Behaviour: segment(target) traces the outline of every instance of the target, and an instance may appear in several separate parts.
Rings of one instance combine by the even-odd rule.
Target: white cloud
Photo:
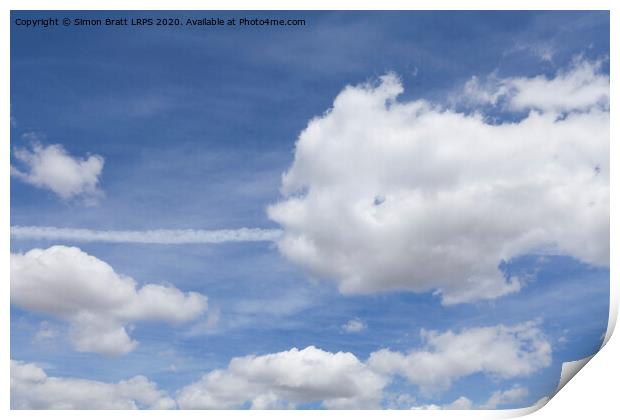
[[[73,157],[59,144],[45,146],[38,142],[34,142],[31,150],[23,148],[14,148],[14,158],[24,166],[24,171],[11,165],[11,175],[27,183],[37,187],[49,189],[62,198],[67,199],[78,197],[82,198],[86,204],[94,204],[103,194],[98,185],[105,159],[98,155],[90,155],[85,158]]]
[[[476,406],[469,398],[462,396],[448,404],[442,405],[433,404],[413,406],[410,408],[416,410],[430,409],[459,410],[482,409],[491,410],[503,406],[521,401],[529,394],[529,390],[527,388],[516,385],[514,387],[505,391],[496,391],[492,393],[488,400],[484,403]]]
[[[115,383],[110,383],[74,378],[49,377],[40,367],[35,364],[11,360],[11,409],[133,409],[140,408],[163,409],[176,408],[176,403],[163,391],[159,390],[155,384],[142,376],[138,376]]]
[[[177,399],[180,409],[234,408],[248,403],[253,408],[292,408],[298,404],[322,401],[325,408],[378,408],[386,378],[372,371],[351,353],[330,353],[311,346],[301,350],[294,348],[288,351],[260,356],[247,356],[233,359],[225,370],[215,370],[205,375],[198,381],[181,389]]]
[[[127,333],[127,323],[151,320],[172,323],[181,323],[197,318],[205,312],[207,307],[207,297],[194,292],[184,293],[174,287],[147,283],[138,289],[132,278],[116,273],[110,265],[74,247],[53,246],[47,249],[33,249],[23,254],[11,254],[10,266],[11,276],[11,303],[29,310],[51,315],[68,321],[70,325],[70,337],[77,350],[112,355],[124,354],[134,349],[137,344]]]
[[[414,396],[406,393],[384,392],[384,407],[387,409],[407,409],[412,407],[416,400]]]
[[[516,42],[514,47],[504,52],[504,57],[515,53],[524,52],[528,53],[536,57],[542,62],[553,63],[554,56],[557,54],[557,43],[548,39],[547,41],[534,43],[528,42]]]
[[[596,105],[608,106],[609,100],[609,76],[598,73],[601,62],[577,61],[570,70],[559,72],[553,80],[542,76],[531,78],[514,78],[509,81],[510,86],[515,90],[515,94],[510,100],[510,106],[514,109],[519,110],[535,108],[546,111],[565,112],[575,110],[586,110]]]
[[[425,404],[427,405],[421,405],[413,406],[412,405],[411,410],[441,410],[443,407],[439,405],[435,404]]]
[[[58,329],[53,326],[47,321],[42,321],[39,326],[39,328],[35,334],[34,339],[38,341],[52,340],[58,337],[59,333]]]
[[[65,228],[42,226],[11,226],[11,236],[21,239],[68,240],[82,242],[136,243],[163,244],[186,244],[263,241],[274,241],[283,233],[277,229],[244,228],[236,229],[208,230],[192,229],[164,229],[137,231],[125,230],[100,230]]]
[[[342,328],[345,332],[352,333],[360,332],[366,328],[366,326],[361,320],[357,319],[353,319],[351,320],[350,320],[342,326]]]
[[[505,100],[505,105],[508,109],[516,111],[535,109],[545,112],[565,112],[589,110],[598,107],[607,108],[609,104],[609,76],[600,73],[601,61],[591,62],[576,58],[568,69],[559,71],[554,78],[550,79],[542,75],[530,78],[523,77],[499,78],[494,74],[483,82],[475,76],[466,84],[462,95],[459,99],[467,103],[485,103],[496,105],[500,100]]]
[[[461,396],[454,401],[448,404],[442,405],[432,404],[420,405],[412,406],[411,409],[414,410],[467,410],[474,408],[473,402],[469,399],[463,396]]]
[[[368,361],[369,367],[375,371],[390,375],[401,375],[413,384],[419,385],[423,394],[429,394],[446,389],[457,379],[470,375],[480,373],[503,379],[525,376],[551,364],[551,345],[540,329],[532,322],[510,326],[496,326],[465,329],[459,333],[449,332],[422,331],[424,346],[419,349],[415,349],[406,354],[385,349],[372,353]]]
[[[473,408],[473,404],[472,401],[465,397],[461,396],[451,403],[445,406],[444,409],[455,410],[468,410]]]
[[[496,105],[500,99],[511,93],[509,87],[501,83],[494,72],[482,82],[479,77],[473,76],[465,84],[463,88],[463,92],[450,100],[456,103],[463,103],[467,105],[472,105],[485,104]]]
[[[318,402],[327,408],[346,408],[350,409],[377,408],[382,402],[389,407],[410,406],[415,399],[409,395],[395,395],[384,388],[398,376],[403,376],[411,383],[420,387],[423,394],[446,390],[456,379],[475,374],[486,374],[495,379],[502,379],[527,376],[551,364],[551,346],[535,323],[529,322],[512,326],[500,326],[466,329],[460,332],[423,332],[424,346],[405,354],[384,349],[374,352],[365,363],[349,352],[330,353],[312,346],[300,350],[296,349],[258,356],[252,355],[232,359],[227,368],[214,370],[179,391],[177,401],[181,409],[226,409],[248,406],[254,408],[294,408],[300,404]],[[510,390],[493,394],[484,407],[498,406],[516,401],[525,395],[526,390],[517,387]],[[444,408],[467,409],[474,405],[463,396]],[[443,408],[440,406],[419,406],[418,408]]]
[[[378,85],[347,86],[335,99],[332,110],[311,120],[297,140],[293,165],[282,175],[282,200],[268,208],[269,217],[285,229],[277,244],[282,254],[319,277],[336,281],[342,293],[368,293],[393,290],[438,293],[445,305],[494,298],[520,290],[525,279],[506,278],[497,266],[504,260],[528,253],[561,253],[598,266],[609,264],[609,109],[597,105],[608,91],[607,77],[595,74],[596,66],[585,64],[577,70],[561,73],[554,79],[514,79],[519,95],[511,98],[516,109],[529,106],[540,108],[518,122],[489,125],[480,113],[464,114],[439,109],[422,100],[406,102],[396,100],[403,88],[396,75],[384,75]],[[554,110],[576,110],[560,119]],[[532,90],[540,91],[546,98],[533,96]]]
[[[521,401],[529,394],[529,390],[527,388],[520,386],[514,386],[513,388],[503,391],[495,391],[490,397],[487,402],[480,406],[481,409],[495,409],[501,406]]]

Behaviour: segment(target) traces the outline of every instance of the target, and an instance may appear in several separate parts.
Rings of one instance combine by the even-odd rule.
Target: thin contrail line
[[[246,242],[275,241],[281,236],[282,231],[278,229],[246,228],[214,230],[186,229],[163,229],[138,231],[134,230],[98,230],[65,228],[41,226],[11,226],[11,237],[22,239],[57,240],[69,240],[81,242],[141,243],[146,244],[212,244],[228,242]]]

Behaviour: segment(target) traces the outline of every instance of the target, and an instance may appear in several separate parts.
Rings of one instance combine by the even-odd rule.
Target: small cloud
[[[465,84],[462,94],[454,102],[460,102],[468,106],[479,105],[502,106],[505,110],[519,112],[524,111],[537,110],[542,112],[559,113],[579,111],[585,111],[595,108],[606,109],[609,105],[609,77],[600,70],[604,60],[590,61],[585,60],[580,56],[575,56],[569,67],[558,71],[554,77],[550,78],[543,75],[532,77],[517,77],[499,78],[495,72],[482,79],[474,76]],[[548,55],[543,56],[550,59]]]
[[[103,193],[99,188],[100,177],[104,163],[104,158],[98,155],[90,155],[84,158],[72,156],[59,144],[45,146],[38,141],[39,136],[35,133],[25,133],[24,138],[32,141],[31,149],[25,148],[14,148],[14,159],[20,163],[21,169],[11,165],[11,176],[36,187],[50,190],[63,199],[67,200],[75,198],[81,198],[85,204],[92,205],[97,203],[98,199],[102,197]]]
[[[10,108],[10,127],[13,128],[18,126],[18,124],[17,120],[13,114],[12,109],[12,105]]]
[[[206,327],[209,329],[213,329],[217,328],[220,319],[221,311],[218,307],[214,307],[208,311],[207,316],[206,323]]]
[[[537,58],[542,62],[553,63],[553,59],[557,52],[557,47],[553,43],[548,42],[544,43],[518,43],[514,45],[514,47],[508,50],[504,53],[504,57],[510,55],[517,53],[524,53],[533,56]]]
[[[342,325],[342,329],[346,332],[349,333],[353,333],[360,332],[365,329],[366,329],[366,326],[361,320],[357,319],[351,319],[353,320],[349,320],[346,324]]]
[[[40,322],[39,328],[35,334],[33,338],[37,341],[53,340],[59,336],[59,331],[47,321]]]
[[[161,357],[171,357],[175,356],[176,353],[174,349],[170,348],[171,349],[168,349],[157,352],[157,355]]]
[[[529,390],[526,388],[521,386],[515,385],[511,389],[503,391],[497,391],[492,394],[489,398],[486,403],[482,404],[480,408],[485,409],[495,409],[501,406],[503,406],[521,401],[529,394]]]
[[[554,54],[553,51],[541,51],[539,56],[542,61],[548,62],[552,62]]]
[[[24,133],[20,136],[22,140],[33,143],[36,142],[40,142],[45,139],[45,135],[33,131],[29,131]]]
[[[444,409],[455,410],[468,410],[473,408],[473,404],[471,400],[463,396],[462,396],[457,399],[451,403],[444,407]]]
[[[566,344],[568,341],[568,336],[570,332],[570,330],[568,329],[564,329],[559,337],[558,336],[557,342],[560,344]]]
[[[159,321],[174,325],[191,321],[205,314],[207,307],[207,296],[194,292],[185,293],[174,287],[148,283],[138,287],[136,281],[129,277],[118,273],[107,263],[74,247],[57,245],[46,249],[33,249],[23,254],[10,254],[11,304],[36,313],[49,315],[68,323],[69,338],[75,350],[116,356],[132,351],[139,343],[131,337],[134,322]],[[54,334],[48,324],[43,324],[41,336],[48,337]]]
[[[411,409],[416,410],[461,410],[482,409],[491,410],[496,409],[501,406],[505,406],[509,404],[513,404],[523,400],[529,393],[527,388],[516,385],[511,389],[504,391],[497,391],[493,392],[487,401],[483,404],[477,405],[471,400],[469,398],[462,396],[450,403],[442,405],[432,404],[412,406]],[[540,404],[543,400],[541,399],[536,405]],[[543,404],[547,402],[544,400]]]
[[[385,405],[387,409],[401,409],[411,407],[415,404],[416,400],[414,396],[406,393],[405,394],[391,393],[386,393],[385,399]]]
[[[205,317],[203,317],[198,321],[194,323],[191,327],[186,333],[189,336],[198,336],[203,335],[218,334],[222,332],[222,328],[220,328],[221,309],[218,307],[209,307]]]

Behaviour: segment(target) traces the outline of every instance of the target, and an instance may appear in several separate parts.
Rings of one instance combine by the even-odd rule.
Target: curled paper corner
[[[543,397],[541,398],[531,406],[518,409],[504,410],[502,414],[499,418],[513,418],[525,416],[534,413],[543,407],[574,377],[598,352],[584,358],[573,361],[563,363],[558,384],[554,392],[548,397]],[[609,328],[606,334],[606,339],[607,341],[613,328]]]
[[[565,362],[562,364],[562,368],[558,385],[552,397],[556,395],[581,369],[597,354],[595,354],[579,360],[569,362]]]
[[[539,410],[549,402],[550,397],[543,397],[533,404],[533,405],[526,407],[514,409],[500,410],[495,411],[495,414],[494,418],[500,418],[505,419],[522,417],[533,413]]]
[[[613,334],[615,328],[617,317],[617,305],[612,305],[609,316],[608,327],[604,335],[601,347],[594,354],[579,360],[563,363],[559,382],[557,387],[551,398],[557,394],[602,348],[606,345]]]
[[[558,384],[554,392],[550,396],[541,398],[531,406],[518,409],[503,410],[503,414],[500,418],[512,418],[521,417],[536,412],[547,404],[586,364],[592,360],[601,349],[606,345],[613,334],[615,328],[617,317],[617,305],[612,305],[609,318],[608,327],[604,335],[601,347],[593,354],[584,358],[577,360],[563,363]]]
[[[610,289],[611,302],[610,303],[610,309],[608,321],[608,326],[602,343],[601,348],[606,345],[613,334],[616,324],[618,316],[618,309],[620,297],[618,297],[618,293],[614,293],[613,286],[614,283],[612,281],[612,289]],[[613,297],[613,296],[616,296],[615,301]]]

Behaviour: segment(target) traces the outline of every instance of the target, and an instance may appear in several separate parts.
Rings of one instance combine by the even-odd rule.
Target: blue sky
[[[373,80],[389,72],[397,73],[403,86],[402,103],[421,99],[468,113],[479,109],[466,102],[449,102],[472,77],[504,79],[542,75],[552,78],[576,61],[601,61],[598,75],[608,75],[609,15],[604,12],[251,12],[252,16],[281,16],[306,19],[306,27],[264,28],[62,28],[34,29],[11,27],[11,147],[28,148],[34,140],[44,145],[61,144],[71,156],[101,155],[106,160],[97,185],[105,194],[93,205],[60,198],[53,192],[11,177],[11,225],[108,230],[282,228],[266,214],[266,207],[281,200],[281,176],[293,163],[295,142],[313,117],[324,115],[343,88]],[[534,320],[552,346],[552,363],[527,375],[503,378],[481,372],[456,379],[449,388],[429,395],[397,376],[385,390],[415,396],[415,405],[448,404],[462,395],[480,405],[495,391],[523,385],[530,391],[521,399],[502,404],[501,408],[525,407],[554,392],[563,362],[585,357],[599,349],[608,319],[609,268],[569,255],[517,255],[502,266],[504,273],[520,273],[529,279],[518,292],[471,303],[444,305],[433,291],[380,291],[368,294],[342,294],[335,282],[324,279],[282,254],[273,242],[170,245],[39,240],[11,237],[11,250],[15,253],[57,245],[76,246],[141,284],[162,283],[208,296],[208,312],[202,319],[178,325],[155,322],[135,323],[130,336],[141,343],[132,352],[116,357],[75,350],[69,339],[67,321],[17,305],[11,306],[11,358],[42,366],[48,375],[112,382],[144,374],[171,395],[214,369],[225,369],[232,357],[274,353],[313,345],[327,352],[349,351],[362,361],[382,347],[403,353],[423,345],[419,330],[455,331],[501,324],[512,325]],[[527,112],[513,112],[493,106],[484,112],[497,124],[523,119]],[[12,12],[12,17],[85,16],[86,12]],[[165,15],[240,17],[249,13],[225,12],[172,12]],[[366,325],[360,332],[347,333],[342,326],[354,319]],[[51,338],[36,339],[43,325],[57,332]],[[139,17],[140,13],[101,12],[105,16]],[[320,401],[299,404],[299,409],[320,407]]]

